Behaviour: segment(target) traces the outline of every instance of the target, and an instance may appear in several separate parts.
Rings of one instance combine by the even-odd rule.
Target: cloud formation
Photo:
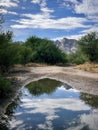
[[[91,1],[93,0],[83,0],[83,1],[75,5],[75,12],[81,14],[82,13],[88,16],[93,15],[98,15],[98,1],[97,0],[93,1],[95,0]]]
[[[78,28],[88,28],[89,26],[83,24],[86,22],[86,19],[84,18],[71,17],[56,19],[49,18],[50,16],[46,14],[42,15],[44,14],[31,15],[33,14],[23,14],[22,16],[28,17],[26,18],[21,18],[20,20],[14,21],[18,23],[10,26],[13,28],[34,28],[49,29],[63,29],[68,30]]]
[[[0,0],[0,6],[5,7],[9,7],[7,8],[13,7],[17,7],[19,2],[19,0]]]
[[[98,1],[97,0],[93,1],[95,0],[83,0],[80,2],[77,0],[63,0],[63,5],[65,5],[65,7],[71,7],[73,8],[70,8],[74,10],[76,14],[82,14],[86,15],[86,17],[90,18],[96,16],[94,17],[98,17]]]
[[[54,34],[56,39],[57,35],[59,38],[63,36],[69,31],[73,33],[73,29],[74,30],[74,34],[70,34],[69,36],[71,37],[75,36],[75,38],[77,38],[89,32],[94,31],[98,32],[98,0],[80,0],[82,1],[76,0],[52,0],[54,1],[46,0],[20,0],[1,0],[0,2],[0,6],[4,7],[0,9],[0,12],[6,15],[8,15],[8,21],[11,29],[15,30],[16,29],[25,29],[25,30],[29,28],[30,29],[43,29],[46,35],[47,34],[49,35],[44,37],[51,38]],[[46,30],[50,31],[51,30],[52,33],[50,34],[47,33]],[[60,33],[58,34],[56,34],[56,30],[59,30]],[[11,16],[12,14],[12,17],[9,17],[9,14]],[[53,32],[52,31],[55,30],[55,33]],[[10,18],[12,19],[9,20],[9,18]],[[63,33],[61,32],[62,30],[63,32]],[[60,34],[62,35],[58,36]],[[53,1],[53,6],[52,4]],[[36,35],[38,34],[33,34]],[[15,16],[16,14],[16,18]]]
[[[13,11],[9,11],[5,9],[0,9],[0,12],[4,14],[7,14],[18,15],[18,13]]]

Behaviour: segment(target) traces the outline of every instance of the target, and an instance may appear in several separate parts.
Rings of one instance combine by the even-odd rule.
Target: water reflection
[[[85,103],[89,105],[93,108],[98,108],[98,96],[85,93],[80,93],[80,99],[84,101],[85,101]]]
[[[38,96],[44,94],[44,93],[49,94],[53,93],[56,89],[59,85],[60,87],[61,82],[55,80],[51,80],[46,78],[47,79],[38,80],[40,81],[33,82],[27,85],[26,88],[28,88],[30,92],[31,93],[35,96]]]
[[[30,130],[97,130],[98,128],[98,105],[97,101],[95,102],[98,98],[98,96],[88,95],[89,94],[80,93],[76,90],[65,84],[58,81],[47,79],[43,79],[29,84],[22,90],[22,96],[19,96],[19,97],[13,105],[10,105],[8,109],[7,108],[6,116],[11,117],[7,119],[11,127],[8,127],[12,130],[23,130],[21,129]]]
[[[10,125],[9,120],[12,120],[13,116],[15,112],[14,110],[18,107],[21,101],[20,102],[21,92],[18,97],[17,95],[17,97],[15,101],[14,101],[10,104],[9,105],[5,113],[5,115],[0,115],[0,130],[9,130]]]
[[[9,130],[9,123],[6,117],[2,116],[1,118],[0,116],[0,130]]]

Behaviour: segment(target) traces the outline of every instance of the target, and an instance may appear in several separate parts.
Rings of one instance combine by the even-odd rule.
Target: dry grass
[[[84,63],[86,64],[78,65],[76,68],[87,71],[91,72],[98,73],[98,64],[92,63]]]

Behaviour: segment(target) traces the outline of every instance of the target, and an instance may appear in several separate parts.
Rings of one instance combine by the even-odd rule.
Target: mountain
[[[64,39],[60,40],[57,40],[54,42],[56,45],[58,47],[64,52],[68,54],[72,52],[75,52],[77,49],[77,43],[76,45],[77,40],[73,39],[62,38]]]

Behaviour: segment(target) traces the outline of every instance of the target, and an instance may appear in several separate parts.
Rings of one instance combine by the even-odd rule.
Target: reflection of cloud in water
[[[16,122],[16,119],[12,119],[14,120],[10,123],[11,125],[12,130],[14,127],[15,129],[15,127],[20,125],[20,128],[23,128],[24,126],[24,124],[22,120],[17,120]]]
[[[46,130],[55,130],[59,129],[59,130],[63,129],[70,130],[77,130],[84,129],[89,130],[89,128],[92,130],[97,130],[98,128],[98,111],[97,109],[92,112],[91,108],[89,105],[85,104],[85,102],[79,99],[79,96],[78,91],[71,88],[70,87],[70,91],[65,89],[63,85],[60,87],[58,87],[59,91],[59,94],[58,91],[56,91],[55,96],[61,96],[58,98],[52,98],[45,96],[48,98],[37,97],[37,98],[29,94],[29,93],[30,92],[25,89],[23,98],[21,100],[20,106],[15,112],[15,118],[10,122],[11,126],[11,128],[15,129],[24,130],[22,129],[29,130],[37,129]],[[61,126],[63,128],[58,128]],[[65,92],[62,92],[63,91]],[[66,92],[68,93],[65,93]]]
[[[97,112],[93,111],[92,110],[91,114],[88,115],[86,114],[81,115],[80,119],[81,121],[81,123],[83,123],[87,124],[90,128],[92,130],[98,130],[98,110]]]
[[[81,124],[77,126],[68,128],[67,130],[79,130],[84,128],[88,130],[98,130],[98,111],[92,110],[90,114],[83,114],[79,117],[81,118],[79,119]]]
[[[70,88],[70,92],[80,92],[78,90],[71,88],[73,87],[68,86],[68,88],[66,90],[67,85],[63,86],[65,85],[61,85],[61,86],[57,88],[60,90],[69,91]]]
[[[33,113],[37,113],[35,112],[46,113],[44,112],[48,113],[50,110],[54,110],[58,108],[66,109],[74,111],[79,111],[83,110],[81,111],[85,110],[83,111],[87,110],[91,110],[90,109],[87,105],[83,104],[85,103],[79,100],[70,98],[64,99],[60,98],[62,99],[42,99],[38,100],[40,99],[35,99],[35,101],[28,99],[23,99],[23,102],[25,103],[21,104],[21,107],[28,108],[32,107],[32,106],[37,109],[34,110],[30,112]]]
[[[65,130],[82,130],[85,126],[85,124],[80,124],[80,125],[73,127],[71,127]],[[84,130],[85,130],[85,129],[84,128]],[[87,130],[88,130],[88,129],[87,128]]]
[[[29,114],[33,116],[32,114],[38,114],[36,113],[44,114],[45,116],[45,122],[43,123],[39,123],[37,127],[40,129],[47,130],[45,129],[50,130],[54,129],[53,128],[52,123],[53,120],[60,118],[58,113],[56,113],[60,110],[58,109],[62,109],[67,110],[65,109],[72,111],[89,111],[90,109],[87,105],[83,104],[85,103],[79,100],[69,98],[67,99],[61,99],[63,98],[59,99],[38,99],[32,100],[34,99],[23,98],[22,101],[21,108],[23,108],[25,112],[25,113],[23,111],[21,112],[16,111],[15,116],[20,116],[25,115],[23,114]],[[25,125],[23,121],[22,120],[26,120],[24,118],[21,120],[12,119],[14,120],[11,123],[12,128],[16,127],[14,126],[19,126],[19,128],[25,128]],[[27,118],[29,117],[25,117],[26,119],[27,120],[31,120]]]

